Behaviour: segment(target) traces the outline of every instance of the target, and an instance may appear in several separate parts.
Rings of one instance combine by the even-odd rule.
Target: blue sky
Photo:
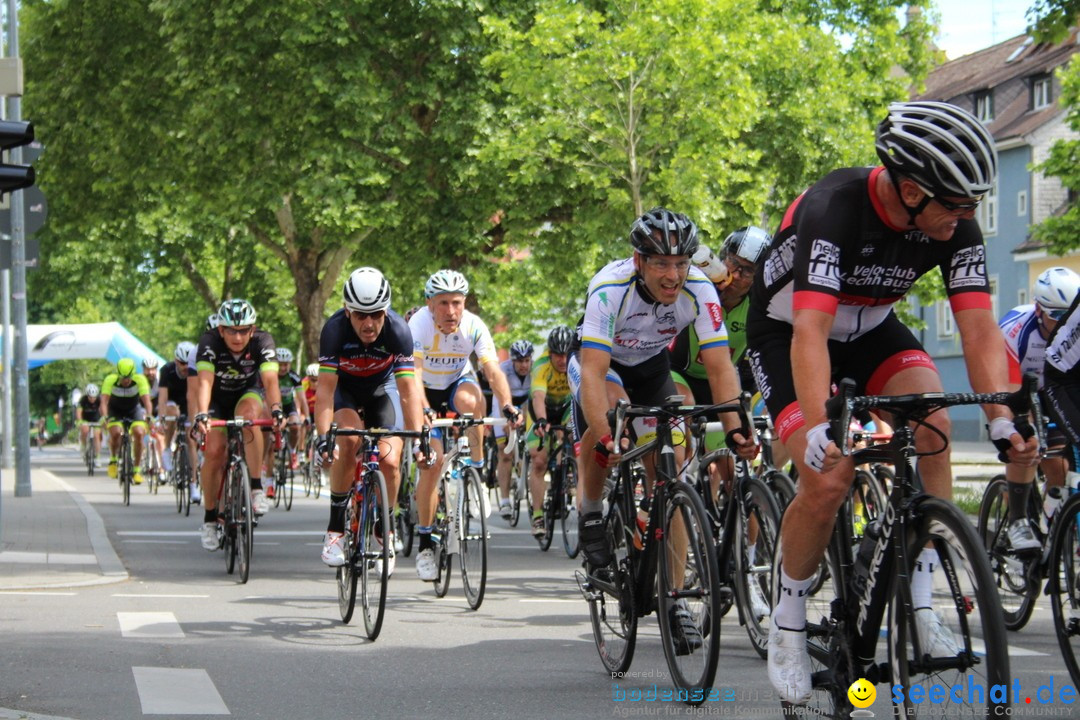
[[[990,46],[1024,32],[1026,26],[1025,13],[1032,0],[936,0],[940,15],[940,34],[937,45],[945,50],[950,60]]]

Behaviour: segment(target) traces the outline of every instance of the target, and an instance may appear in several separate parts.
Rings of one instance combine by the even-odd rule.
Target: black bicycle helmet
[[[683,214],[675,213],[663,208],[654,208],[635,220],[630,229],[630,241],[635,250],[646,255],[693,255],[699,245],[698,230],[695,224]]]
[[[567,326],[561,325],[552,329],[549,334],[547,340],[547,346],[549,353],[558,354],[568,354],[572,347],[574,340],[574,332]]]

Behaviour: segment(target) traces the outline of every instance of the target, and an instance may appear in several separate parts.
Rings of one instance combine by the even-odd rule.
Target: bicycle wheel
[[[274,472],[273,478],[270,480],[274,485],[274,507],[277,508],[281,505],[285,481],[286,473],[289,466],[288,451],[287,445],[283,443],[282,447],[275,453]]]
[[[883,492],[879,481],[870,473],[864,470],[858,469],[855,474],[850,494],[852,511],[851,516],[852,529],[851,534],[856,551],[865,533],[866,527],[880,517],[883,512],[887,499]]]
[[[795,484],[789,476],[781,470],[775,469],[771,469],[760,478],[771,491],[776,502],[777,509],[782,513],[783,511],[795,496],[796,490]]]
[[[129,436],[125,433],[121,446],[121,457],[120,478],[123,494],[123,502],[125,506],[130,506],[130,495],[133,478],[131,451]]]
[[[190,516],[191,494],[191,469],[186,447],[182,447],[176,454],[175,487],[178,503],[178,512],[182,512],[186,516]]]
[[[310,496],[312,491],[312,478],[314,461],[309,453],[308,459],[303,468],[303,487],[305,496]]]
[[[1054,623],[1060,647],[1074,686],[1080,684],[1080,668],[1077,657],[1080,650],[1080,534],[1078,530],[1080,519],[1080,495],[1075,495],[1059,509],[1053,523],[1053,539],[1051,547],[1049,570],[1049,592]]]
[[[438,535],[438,541],[435,551],[438,568],[438,575],[434,584],[435,595],[441,599],[447,594],[450,580],[451,554],[448,549],[450,545],[450,534],[453,530],[447,510],[445,492],[448,479],[440,479],[440,485],[433,536]]]
[[[236,486],[231,480],[231,468],[223,478],[224,488],[222,493],[223,505],[217,509],[224,518],[223,548],[227,574],[234,574],[238,552],[237,543],[237,512],[235,508],[238,501],[236,494]]]
[[[710,522],[700,497],[686,482],[669,480],[662,528],[663,542],[659,549],[657,588],[657,607],[665,656],[674,684],[688,693],[687,703],[693,706],[703,702],[715,677],[719,651],[720,584],[716,550]]]
[[[839,597],[839,584],[844,577],[835,534],[829,544],[819,572],[823,579],[815,594],[807,597],[807,646],[811,667],[815,680],[810,700],[806,704],[806,716],[817,715],[832,718],[848,718],[852,710],[848,695],[849,686],[858,678],[849,665],[850,651],[845,633],[849,622],[843,615],[842,604],[836,601]],[[781,555],[778,546],[773,563],[773,577],[778,577]],[[774,583],[771,597],[773,608],[777,601],[778,583]]]
[[[358,504],[355,491],[350,491],[345,523],[343,554],[345,558],[345,563],[337,568],[336,575],[339,610],[343,623],[349,623],[354,612],[359,574],[359,566],[363,560],[358,557],[358,550],[361,546],[359,534],[359,528],[361,508]]]
[[[914,629],[916,612],[927,613],[926,609],[912,611],[911,586],[906,582],[899,582],[889,605],[889,659],[893,674],[893,687],[910,688],[914,685],[973,688],[977,685],[987,689],[987,693],[963,693],[959,701],[951,693],[943,703],[913,702],[907,693],[896,707],[897,713],[909,717],[998,717],[1007,714],[1008,700],[996,701],[990,687],[1010,683],[1008,647],[999,598],[982,542],[964,515],[953,505],[938,498],[926,498],[917,505],[907,544],[907,568],[899,569],[899,574],[911,577],[918,563],[927,559],[921,552],[929,545],[936,551],[940,565],[933,574],[932,612],[941,619],[941,628],[935,628],[932,644]]]
[[[247,582],[249,577],[253,542],[253,519],[254,515],[251,500],[251,490],[250,481],[246,464],[241,461],[234,464],[232,472],[232,482],[234,486],[234,513],[236,524],[236,543],[237,563],[239,574],[239,581],[242,585]]]
[[[285,485],[279,490],[280,494],[284,495],[285,506],[287,511],[291,511],[294,497],[294,488],[295,470],[290,466],[288,467]]]
[[[780,514],[773,494],[760,479],[749,477],[742,490],[746,500],[746,515],[738,514],[734,548],[735,568],[734,578],[735,592],[747,633],[756,653],[767,660],[768,637],[771,610],[767,599],[771,598],[772,580],[772,562],[779,534]]]
[[[583,594],[588,602],[590,618],[595,643],[602,662],[609,673],[624,673],[630,668],[635,649],[638,618],[635,594],[636,580],[631,552],[633,545],[633,525],[628,522],[625,498],[614,498],[605,520],[605,527],[612,550],[612,561],[607,567],[593,569],[584,581],[579,580]]]
[[[464,468],[458,508],[457,526],[459,534],[459,561],[464,591],[470,608],[474,610],[478,609],[483,600],[486,585],[487,571],[487,528],[482,495],[484,491],[480,477],[475,468]]]
[[[365,481],[365,507],[362,531],[362,603],[365,626],[369,640],[375,640],[380,633],[385,607],[391,545],[386,536],[390,530],[389,507],[386,501],[387,493],[384,475],[377,470],[367,474]],[[384,536],[377,537],[376,529]]]
[[[1028,553],[1029,557],[1021,557],[1010,550],[1007,536],[1008,524],[1008,483],[1003,475],[997,475],[987,487],[980,504],[978,519],[978,533],[988,554],[991,570],[994,576],[1006,627],[1014,631],[1021,629],[1030,620],[1040,589],[1040,559],[1038,555]],[[1032,530],[1038,535],[1042,534],[1032,523]]]
[[[560,506],[560,522],[564,549],[569,558],[574,559],[579,554],[580,548],[578,535],[579,523],[579,513],[576,500],[577,486],[577,470],[576,465],[572,460],[563,464],[560,492],[561,497]]]
[[[557,504],[560,498],[555,497],[555,491],[558,480],[553,477],[551,484],[545,492],[544,498],[541,501],[544,533],[536,538],[540,549],[545,552],[549,549],[553,539],[556,521],[556,515],[558,508]],[[532,513],[530,509],[530,518]]]

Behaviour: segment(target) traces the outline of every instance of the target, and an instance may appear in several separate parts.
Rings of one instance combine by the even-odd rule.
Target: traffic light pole
[[[11,230],[11,308],[13,327],[13,358],[12,371],[14,395],[14,424],[12,436],[15,452],[15,497],[28,497],[32,495],[30,472],[30,451],[27,325],[27,297],[25,263],[25,228],[21,190],[10,195]],[[17,0],[7,0],[7,50],[10,57],[19,57]],[[8,120],[21,121],[21,96],[8,97]],[[11,162],[16,165],[21,164],[22,152],[20,146],[9,150]]]

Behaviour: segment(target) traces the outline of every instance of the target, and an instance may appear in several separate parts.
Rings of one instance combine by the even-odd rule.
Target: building
[[[1011,307],[1029,302],[1029,290],[1038,274],[1053,265],[1064,265],[1080,273],[1080,254],[1064,258],[1051,256],[1029,237],[1032,226],[1062,210],[1070,198],[1058,179],[1045,177],[1031,168],[1044,160],[1055,140],[1077,136],[1066,124],[1066,111],[1059,105],[1060,83],[1054,71],[1067,64],[1078,48],[1078,34],[1075,27],[1065,41],[1059,44],[1037,43],[1023,35],[946,63],[934,69],[926,80],[926,90],[914,99],[946,101],[970,111],[986,124],[996,140],[999,157],[998,186],[985,199],[977,214],[987,245],[987,270],[993,290],[995,316],[999,318]],[[916,307],[914,312],[927,322],[920,339],[939,367],[946,391],[962,392],[971,390],[948,301],[940,301],[933,307]],[[982,415],[978,408],[957,408],[951,411],[955,440],[973,440],[986,437]]]

